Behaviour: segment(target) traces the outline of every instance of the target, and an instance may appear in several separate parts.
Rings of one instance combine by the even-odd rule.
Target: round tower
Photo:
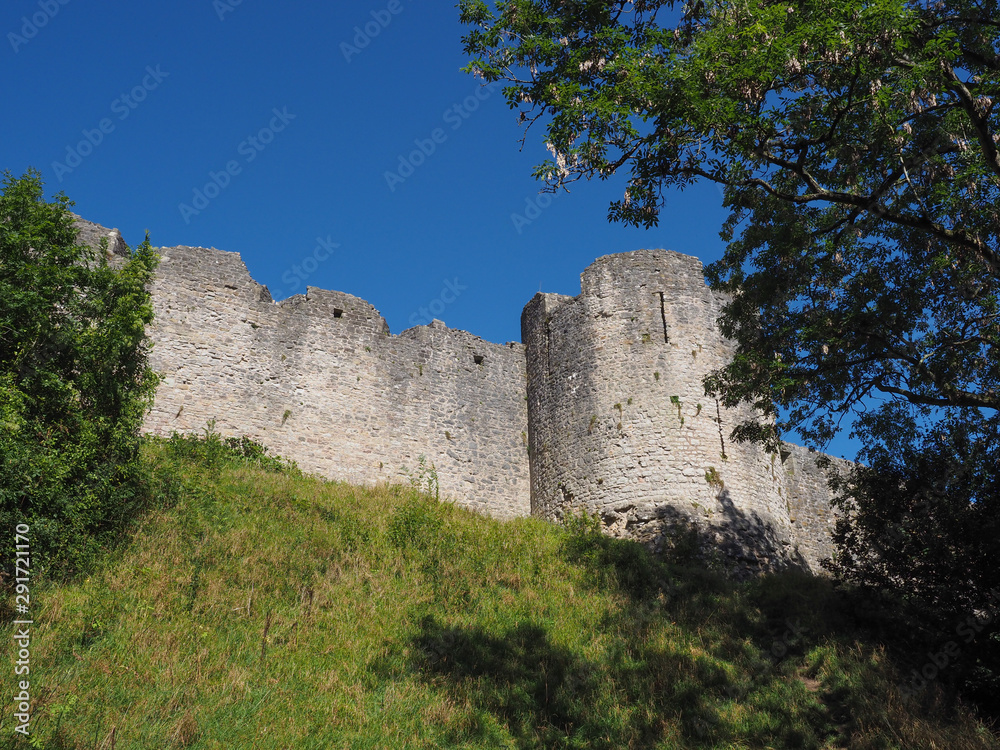
[[[794,559],[788,508],[783,496],[781,460],[755,446],[731,443],[729,433],[746,412],[725,409],[704,393],[703,378],[730,358],[733,345],[720,334],[716,322],[725,300],[705,286],[702,263],[696,258],[662,250],[643,250],[600,257],[581,275],[581,294],[575,298],[549,294],[536,294],[522,313],[522,337],[527,353],[528,429],[532,513],[555,521],[571,510],[600,515],[608,533],[662,547],[679,521],[694,524],[707,554],[721,554],[728,568],[762,569],[782,567]]]

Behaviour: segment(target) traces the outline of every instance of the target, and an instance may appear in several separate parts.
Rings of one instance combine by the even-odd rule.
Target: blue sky
[[[311,286],[347,291],[373,303],[395,333],[433,317],[497,343],[520,339],[519,320],[522,306],[538,291],[578,294],[580,272],[601,254],[662,247],[715,261],[725,248],[717,233],[725,216],[718,188],[706,184],[670,195],[658,229],[640,230],[607,222],[607,202],[620,196],[620,183],[577,183],[571,194],[541,195],[530,168],[547,157],[541,130],[531,132],[521,151],[522,132],[499,91],[482,91],[477,80],[459,70],[465,65],[457,8],[453,4],[384,0],[321,4],[284,4],[268,0],[155,0],[93,4],[75,0],[9,0],[0,12],[0,95],[6,106],[0,141],[0,167],[19,175],[31,165],[42,171],[48,193],[66,192],[84,218],[119,229],[132,246],[149,230],[154,246],[193,245],[240,252],[253,277],[280,299]]]

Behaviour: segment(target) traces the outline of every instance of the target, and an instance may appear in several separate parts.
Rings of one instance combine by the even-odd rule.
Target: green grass
[[[586,518],[560,528],[529,518],[501,524],[399,486],[362,489],[303,476],[243,447],[247,458],[191,441],[149,442],[155,504],[117,549],[109,551],[91,577],[66,584],[36,582],[31,682],[34,746],[49,748],[804,748],[998,748],[1000,743],[961,707],[954,709],[933,692],[907,703],[897,686],[901,681],[885,652],[861,639],[827,581],[789,574],[738,585],[679,563],[655,561],[638,545],[601,537]],[[0,746],[30,746],[13,734],[13,665],[1,680]],[[12,655],[10,625],[0,636]]]

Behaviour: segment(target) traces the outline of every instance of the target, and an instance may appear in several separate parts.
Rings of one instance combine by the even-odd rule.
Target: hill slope
[[[100,571],[77,583],[36,585],[31,679],[33,740],[44,748],[997,748],[1000,742],[961,710],[904,699],[888,656],[860,639],[840,612],[841,602],[825,582],[788,574],[738,586],[683,565],[683,539],[671,564],[652,561],[641,547],[600,537],[584,519],[565,529],[528,519],[502,523],[468,513],[407,487],[361,489],[301,476],[269,459],[246,460],[215,441],[173,440],[148,444],[156,503],[121,548],[108,553]],[[14,736],[11,711],[0,715],[0,746],[30,746]],[[1,699],[8,708],[14,701],[12,681],[4,679]]]

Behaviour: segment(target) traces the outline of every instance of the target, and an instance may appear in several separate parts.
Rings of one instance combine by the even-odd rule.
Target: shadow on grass
[[[708,570],[673,565],[656,558],[644,546],[578,528],[567,534],[562,551],[564,558],[583,569],[588,587],[621,595],[620,604],[608,609],[593,633],[606,644],[585,657],[581,649],[563,646],[549,622],[532,618],[499,630],[478,625],[452,626],[433,615],[425,616],[409,645],[407,670],[446,690],[454,704],[473,706],[480,719],[452,739],[485,747],[505,740],[490,727],[501,726],[518,748],[716,748],[730,745],[818,748],[835,734],[834,722],[825,707],[796,679],[794,665],[837,621],[835,598],[828,583],[797,572],[782,574],[766,584],[735,584]]]
[[[648,666],[640,661],[633,664],[624,651],[608,663],[593,663],[552,642],[547,630],[538,623],[523,622],[498,636],[479,628],[445,627],[432,617],[426,617],[414,642],[414,666],[431,681],[444,680],[456,699],[468,701],[503,724],[520,748],[597,748],[650,747],[678,733],[707,741],[719,719],[702,687],[694,684],[647,685]],[[658,654],[665,673],[691,669],[692,664],[665,664],[688,660],[681,654]],[[685,709],[676,728],[663,719],[681,704]],[[477,736],[461,738],[485,742],[487,722],[481,722]],[[726,688],[725,675],[720,675],[720,686]]]

